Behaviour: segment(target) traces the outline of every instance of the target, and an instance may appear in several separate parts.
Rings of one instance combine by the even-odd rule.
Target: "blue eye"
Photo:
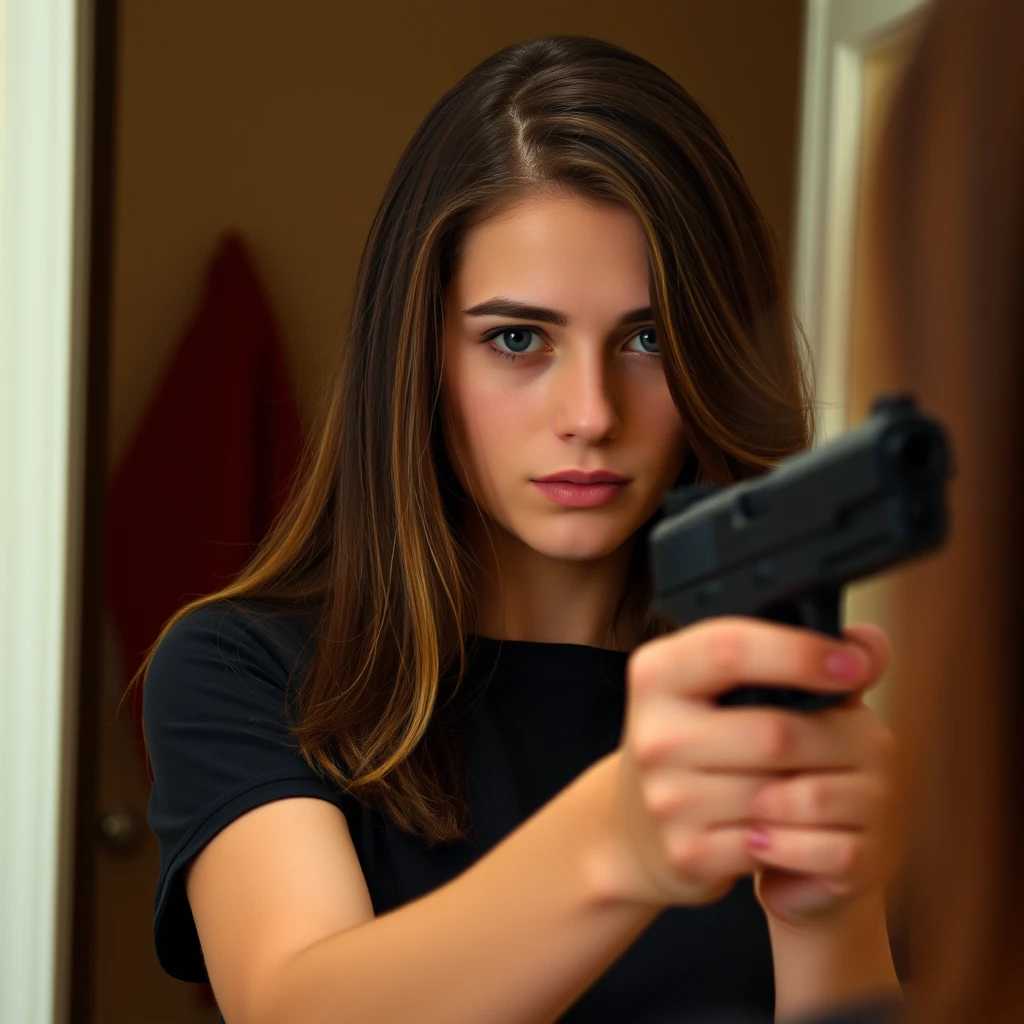
[[[498,351],[504,354],[523,354],[529,350],[533,341],[538,338],[538,332],[524,327],[513,327],[511,328],[503,328],[489,335],[487,340],[497,344]]]
[[[639,348],[631,348],[632,351],[637,351],[647,355],[656,355],[660,354],[660,350],[654,328],[647,328],[637,333],[629,342],[631,347],[633,342],[639,342]]]

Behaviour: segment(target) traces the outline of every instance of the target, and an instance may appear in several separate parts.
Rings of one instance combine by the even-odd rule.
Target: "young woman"
[[[884,671],[888,642],[875,628],[850,627],[845,642],[760,620],[722,619],[673,633],[651,613],[645,537],[666,489],[682,481],[728,482],[760,472],[810,443],[810,397],[770,234],[715,126],[679,85],[639,57],[594,39],[557,36],[503,49],[466,76],[432,109],[399,162],[366,243],[332,400],[289,507],[240,580],[187,608],[166,628],[147,669],[144,716],[155,778],[149,818],[162,846],[155,929],[161,963],[178,978],[210,980],[228,1022],[478,1022],[702,1020],[730,1013],[786,1015],[897,991],[881,899],[892,859],[885,842],[891,736],[859,697]],[[745,680],[850,693],[843,707],[816,715],[717,707],[715,696]]]

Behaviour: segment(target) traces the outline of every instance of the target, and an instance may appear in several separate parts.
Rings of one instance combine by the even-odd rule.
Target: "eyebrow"
[[[524,303],[505,297],[496,297],[461,311],[468,316],[499,316],[550,323],[564,328],[570,324],[572,318],[562,312]],[[619,320],[617,326],[624,326],[634,323],[654,319],[651,306],[647,306],[627,311]]]

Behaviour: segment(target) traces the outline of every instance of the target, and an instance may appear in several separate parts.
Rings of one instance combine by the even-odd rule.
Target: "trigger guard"
[[[715,702],[721,707],[768,707],[801,713],[811,713],[839,706],[846,701],[848,693],[822,693],[789,687],[746,685],[722,693]]]

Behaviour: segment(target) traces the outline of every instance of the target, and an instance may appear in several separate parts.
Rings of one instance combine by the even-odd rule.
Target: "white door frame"
[[[925,0],[807,0],[806,8],[802,122],[798,170],[793,281],[795,309],[811,343],[820,412],[818,440],[825,441],[846,429],[846,391],[857,210],[860,181],[862,108],[866,59],[883,39],[896,32],[924,6]]]
[[[78,611],[83,509],[87,215],[92,4],[87,0],[0,0],[0,1021],[24,1024],[61,1024],[68,1016],[77,709]]]

